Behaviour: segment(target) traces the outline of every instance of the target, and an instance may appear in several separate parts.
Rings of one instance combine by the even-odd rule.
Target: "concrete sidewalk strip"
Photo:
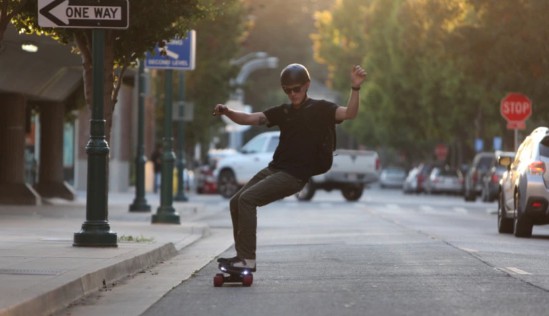
[[[48,247],[42,249],[57,257],[51,257],[38,251],[34,258],[28,258],[29,254],[24,254],[20,259],[11,260],[17,265],[0,270],[0,287],[2,294],[0,298],[0,315],[47,315],[67,306],[76,300],[131,275],[153,266],[176,255],[178,251],[200,239],[208,231],[203,229],[201,234],[182,234],[177,242],[165,242],[139,245],[122,243],[116,248],[72,248],[64,244],[57,243],[57,247],[61,247],[65,254]]]
[[[189,203],[183,207],[179,206],[178,211],[181,215],[181,225],[165,224],[150,224],[151,213],[129,214],[127,203],[109,206],[109,225],[119,238],[117,247],[73,247],[73,234],[78,231],[85,219],[85,203],[78,203],[22,207],[0,206],[0,316],[25,315],[51,315],[63,309],[83,297],[154,266],[177,255],[179,251],[210,234],[210,228],[199,221],[193,221],[196,214],[205,209],[203,205]]]
[[[117,283],[111,287],[94,293],[74,303],[67,309],[62,311],[59,315],[93,316],[98,315],[140,315],[159,300],[171,290],[190,278],[219,255],[233,245],[232,229],[212,229],[208,236],[179,251],[178,255],[153,267]]]
[[[86,268],[55,275],[29,288],[18,289],[17,280],[9,283],[1,292],[8,291],[12,294],[2,295],[0,315],[47,315],[57,311],[61,307],[66,306],[81,297],[98,290],[103,287],[122,278],[135,273],[162,260],[172,257],[177,252],[172,244],[166,244],[160,247],[146,250],[140,254],[131,252],[105,261],[104,267],[88,273]],[[16,276],[20,278],[21,274]]]

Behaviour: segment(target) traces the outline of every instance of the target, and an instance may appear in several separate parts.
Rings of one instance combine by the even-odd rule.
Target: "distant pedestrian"
[[[151,159],[153,163],[154,169],[154,193],[157,193],[160,186],[161,179],[162,161],[162,146],[161,144],[157,144],[155,149],[152,154]]]

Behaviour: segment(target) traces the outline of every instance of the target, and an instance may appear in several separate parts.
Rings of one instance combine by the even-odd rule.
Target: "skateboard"
[[[251,269],[232,269],[225,263],[221,262],[218,266],[219,270],[224,273],[217,273],[213,279],[214,287],[221,287],[225,283],[241,283],[243,286],[248,287],[252,285],[253,281],[253,275]]]

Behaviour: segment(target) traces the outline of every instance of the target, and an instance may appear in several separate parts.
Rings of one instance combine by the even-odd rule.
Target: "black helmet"
[[[294,63],[287,66],[281,71],[280,77],[281,85],[285,86],[289,86],[299,84],[304,84],[310,81],[309,71],[301,64]]]

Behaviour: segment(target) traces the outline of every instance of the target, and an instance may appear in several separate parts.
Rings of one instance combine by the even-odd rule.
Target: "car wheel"
[[[310,201],[313,197],[315,193],[316,189],[312,180],[309,180],[302,189],[302,190],[295,194],[296,198],[300,201]]]
[[[221,171],[219,176],[217,185],[218,191],[223,198],[229,198],[233,196],[237,192],[239,187],[236,181],[236,178],[234,174],[230,169]]]
[[[513,233],[514,229],[514,224],[513,220],[505,217],[505,213],[503,195],[501,192],[498,201],[498,217],[497,221],[498,227],[498,232],[501,233],[509,234]]]
[[[514,237],[523,237],[528,238],[532,236],[533,225],[529,219],[524,215],[520,208],[520,194],[516,192],[515,197],[515,206],[514,229]]]
[[[345,187],[341,189],[342,194],[347,201],[355,201],[359,200],[362,195],[364,188],[362,185],[350,185]]]
[[[467,202],[472,202],[476,200],[476,198],[473,192],[466,188],[464,192],[464,200]]]

